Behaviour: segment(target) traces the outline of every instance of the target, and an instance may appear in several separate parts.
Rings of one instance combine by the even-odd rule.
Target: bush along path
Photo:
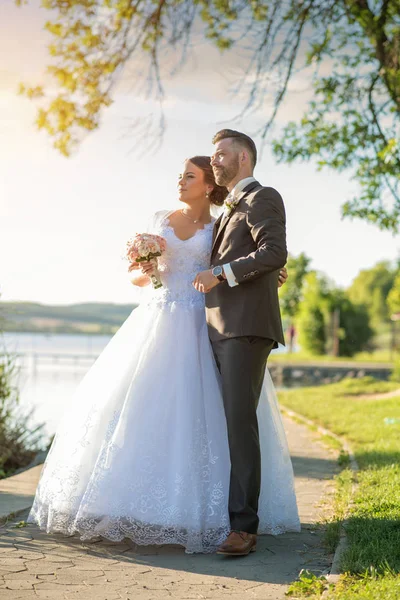
[[[25,412],[21,407],[19,401],[19,394],[16,384],[16,377],[18,370],[14,356],[7,354],[3,348],[4,343],[0,333],[0,479],[7,477],[31,464],[38,452],[43,449],[44,444],[43,437],[43,424],[31,429],[31,412]]]
[[[400,392],[397,396],[388,395],[386,399],[382,395],[398,388],[398,383],[379,382],[370,378],[346,380],[339,383],[326,386],[285,391],[280,394],[280,400],[285,406],[346,439],[352,447],[359,469],[356,475],[356,486],[350,507],[349,502],[355,475],[349,466],[347,454],[342,454],[341,461],[343,469],[336,479],[337,489],[333,517],[327,529],[327,543],[336,544],[339,540],[341,522],[350,508],[345,522],[346,546],[340,554],[339,569],[342,574],[333,585],[311,570],[303,572],[298,582],[291,587],[289,594],[293,597],[325,598],[329,600],[376,600],[382,598],[386,600],[398,600],[400,594]]]

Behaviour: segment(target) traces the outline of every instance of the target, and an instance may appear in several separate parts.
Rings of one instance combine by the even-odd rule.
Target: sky
[[[49,15],[39,5],[39,0],[33,0],[20,10],[9,1],[0,3],[0,282],[1,300],[35,301],[50,304],[93,302],[131,303],[137,299],[137,292],[128,280],[122,256],[126,240],[143,227],[148,217],[157,210],[178,207],[176,184],[185,158],[198,154],[212,154],[212,135],[224,126],[239,129],[251,135],[263,122],[268,112],[268,106],[239,122],[234,120],[242,107],[239,97],[232,96],[232,87],[239,78],[238,65],[243,64],[243,56],[220,53],[200,40],[184,69],[166,83],[165,113],[168,127],[158,152],[145,152],[135,139],[136,134],[129,127],[135,118],[145,116],[156,109],[156,103],[135,93],[129,83],[135,68],[128,69],[114,95],[114,104],[104,113],[100,129],[86,137],[77,153],[67,160],[58,154],[45,134],[38,132],[34,124],[36,105],[15,93],[20,81],[30,84],[40,83],[49,60],[46,48],[49,38],[42,28]],[[304,252],[312,259],[312,267],[323,271],[340,286],[347,287],[360,270],[371,267],[379,260],[394,260],[400,252],[400,239],[360,220],[341,219],[340,206],[356,192],[357,188],[347,175],[326,171],[318,172],[314,163],[277,165],[267,146],[254,174],[262,184],[275,187],[283,196],[287,213],[288,250],[295,255]],[[293,90],[279,116],[279,125],[301,116],[307,97],[307,82],[297,76],[292,85]]]

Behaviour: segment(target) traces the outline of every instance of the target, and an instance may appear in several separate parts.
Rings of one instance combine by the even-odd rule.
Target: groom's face
[[[239,171],[240,165],[239,155],[240,153],[235,146],[234,141],[230,137],[217,142],[215,147],[215,151],[212,157],[211,162],[216,183],[221,186],[226,186],[235,179]]]

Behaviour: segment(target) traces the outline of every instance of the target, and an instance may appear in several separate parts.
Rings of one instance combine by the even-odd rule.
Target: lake
[[[8,352],[18,354],[18,365],[17,384],[20,390],[21,406],[27,410],[34,409],[32,424],[45,423],[44,432],[49,437],[54,434],[70,398],[81,380],[112,337],[108,335],[54,334],[28,333],[14,333],[9,332],[1,334]],[[286,351],[283,347],[276,351]]]
[[[1,334],[8,352],[18,354],[18,365],[17,384],[20,390],[21,406],[27,410],[34,409],[33,424],[45,423],[45,434],[51,436],[56,430],[61,417],[70,397],[85,374],[111,338],[111,336],[26,333],[7,333]]]

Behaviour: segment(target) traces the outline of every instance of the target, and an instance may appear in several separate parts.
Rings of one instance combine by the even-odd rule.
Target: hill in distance
[[[133,304],[126,305],[107,303],[87,303],[56,306],[30,302],[0,302],[0,329],[4,331],[21,332],[60,333],[112,334],[116,331],[137,305]]]

